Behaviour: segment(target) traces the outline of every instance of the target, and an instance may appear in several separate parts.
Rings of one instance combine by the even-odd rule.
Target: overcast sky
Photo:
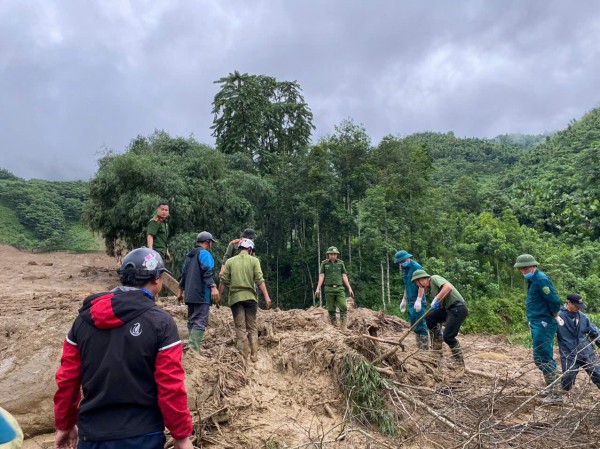
[[[218,88],[213,81],[233,71],[270,75],[282,80],[298,80],[313,114],[316,128],[313,140],[332,132],[333,126],[348,117],[364,125],[375,144],[386,134],[404,135],[426,130],[441,132],[453,131],[457,136],[493,137],[505,133],[541,133],[565,128],[569,121],[600,105],[600,7],[596,1],[425,1],[282,0],[278,1],[227,0],[109,1],[3,0],[0,4],[0,165],[23,177],[59,180],[90,179],[97,169],[96,160],[104,148],[122,152],[133,137],[162,129],[176,136],[194,135],[198,141],[213,145],[211,102]]]

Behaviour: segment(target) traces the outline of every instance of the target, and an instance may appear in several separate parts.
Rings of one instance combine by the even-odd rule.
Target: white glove
[[[557,323],[559,326],[563,326],[564,325],[564,321],[561,317],[557,315],[555,318]]]
[[[414,308],[415,312],[419,313],[421,311],[422,307],[422,298],[420,297],[418,297],[415,302],[414,304]]]
[[[406,298],[403,298],[400,305],[400,312],[404,313],[406,310],[406,306],[407,306],[406,302]]]

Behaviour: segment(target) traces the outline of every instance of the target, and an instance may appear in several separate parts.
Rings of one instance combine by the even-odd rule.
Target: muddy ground
[[[573,392],[562,406],[546,406],[535,396],[542,384],[541,376],[531,363],[531,350],[507,344],[505,337],[477,335],[460,336],[465,349],[466,371],[449,366],[447,351],[441,361],[429,354],[417,352],[412,334],[405,341],[405,347],[375,365],[388,384],[381,395],[397,423],[396,435],[386,435],[353,409],[340,369],[346,359],[372,361],[393,346],[364,337],[368,335],[395,341],[409,326],[402,320],[364,309],[351,309],[349,330],[345,334],[327,324],[324,309],[259,311],[260,347],[258,363],[247,363],[234,350],[232,319],[228,307],[212,308],[210,322],[200,355],[187,351],[184,356],[190,407],[194,415],[197,447],[224,448],[265,448],[514,447],[597,447],[600,394],[582,373]],[[0,405],[15,415],[28,439],[24,447],[41,447],[52,438],[52,397],[55,391],[54,374],[58,366],[62,342],[84,297],[91,292],[104,291],[118,285],[115,260],[102,254],[30,253],[0,245]],[[183,338],[187,338],[185,322],[186,308],[167,296],[159,303],[176,318]]]

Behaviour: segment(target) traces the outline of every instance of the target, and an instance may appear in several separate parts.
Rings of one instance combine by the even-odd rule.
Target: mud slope
[[[397,341],[409,325],[400,319],[364,309],[351,309],[349,330],[345,334],[327,324],[324,309],[259,311],[260,350],[258,363],[247,363],[234,350],[232,319],[228,307],[213,307],[201,354],[185,351],[186,384],[195,425],[195,446],[209,448],[428,448],[435,447],[548,448],[561,447],[567,437],[570,447],[598,447],[600,423],[599,391],[581,374],[575,389],[561,406],[545,406],[536,395],[541,385],[541,377],[532,364],[530,350],[507,344],[504,337],[482,336],[460,336],[465,349],[466,370],[450,367],[446,348],[442,360],[430,353],[417,352],[412,335],[396,353],[374,362],[393,346],[381,340]],[[0,358],[0,404],[14,414],[29,437],[52,431],[52,399],[55,389],[53,377],[58,365],[62,341],[84,297],[90,292],[110,289],[117,284],[115,261],[103,255],[40,254],[24,253],[0,246]],[[172,298],[162,298],[158,303],[176,318],[183,338],[187,338],[186,309]],[[26,447],[40,447],[40,441],[51,440],[51,434],[26,441]],[[381,426],[382,415],[391,425]]]

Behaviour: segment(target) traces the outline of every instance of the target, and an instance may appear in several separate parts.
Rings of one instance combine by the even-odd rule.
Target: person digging
[[[457,366],[464,366],[464,360],[461,346],[456,337],[459,333],[460,327],[468,315],[468,312],[464,298],[452,284],[444,278],[438,275],[430,275],[424,270],[417,270],[412,274],[411,282],[424,289],[425,293],[433,296],[429,313],[425,318],[431,339],[431,349],[441,356],[442,352],[442,340],[450,347],[453,358],[453,364]],[[444,324],[444,330],[442,335],[441,324]]]
[[[349,282],[346,269],[343,261],[338,259],[340,253],[335,246],[330,246],[326,253],[326,259],[320,265],[318,284],[315,293],[318,298],[321,294],[321,287],[324,286],[324,295],[329,313],[330,322],[334,327],[336,324],[336,309],[340,309],[340,319],[341,323],[340,328],[344,332],[347,328],[347,308],[344,284],[348,290],[349,295],[354,299],[354,293]]]

